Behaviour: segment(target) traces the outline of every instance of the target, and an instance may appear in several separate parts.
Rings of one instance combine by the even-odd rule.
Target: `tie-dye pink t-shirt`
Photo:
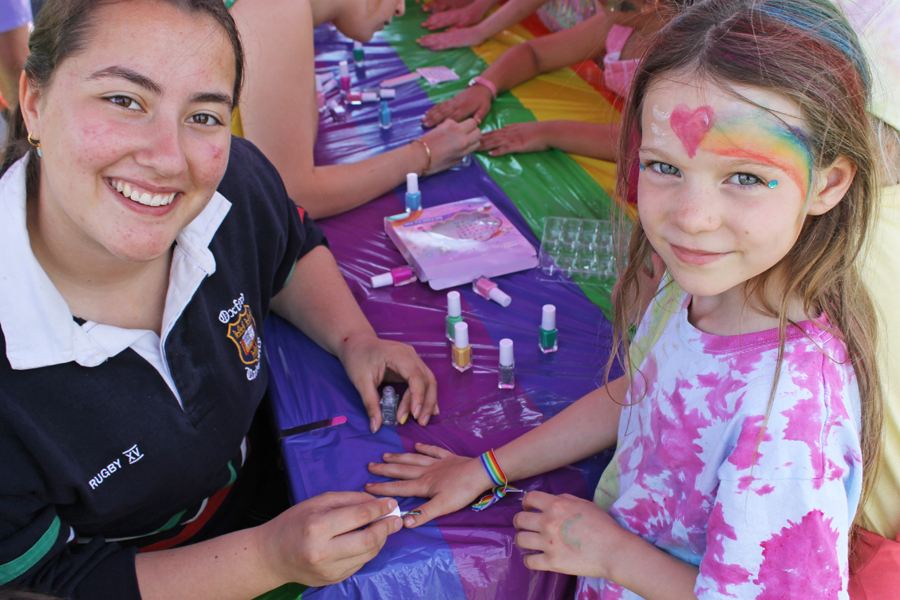
[[[857,507],[862,483],[858,385],[843,342],[825,329],[825,321],[807,321],[788,329],[781,375],[768,422],[759,438],[772,388],[777,355],[778,331],[772,330],[738,336],[715,336],[698,331],[686,319],[691,296],[682,295],[668,306],[651,308],[634,341],[656,329],[659,336],[642,361],[626,402],[635,404],[623,409],[618,432],[619,495],[608,513],[622,526],[678,558],[701,568],[694,592],[701,599],[847,598],[849,528]],[[637,598],[635,594],[603,579],[579,578],[577,600]],[[652,318],[667,320],[663,328],[650,326]]]

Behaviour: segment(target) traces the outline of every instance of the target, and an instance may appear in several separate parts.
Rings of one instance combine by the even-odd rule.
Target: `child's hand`
[[[545,137],[543,123],[537,122],[528,122],[526,123],[517,123],[509,125],[500,129],[488,132],[483,135],[479,151],[488,151],[489,156],[500,156],[511,153],[523,153],[543,151],[551,148]]]
[[[458,123],[452,120],[445,121],[431,131],[425,134],[422,138],[431,151],[431,165],[427,174],[440,172],[456,164],[467,155],[477,150],[480,144],[481,134],[474,119],[467,119]]]
[[[428,111],[422,119],[423,126],[427,128],[433,127],[449,119],[456,121],[461,121],[474,116],[477,125],[480,125],[490,110],[493,99],[491,91],[485,85],[474,85],[464,89],[450,99],[440,103]]]
[[[406,481],[370,483],[366,485],[366,490],[373,494],[385,496],[419,497],[430,498],[428,502],[418,507],[422,514],[417,516],[407,516],[403,523],[410,529],[440,516],[454,512],[472,504],[485,491],[493,486],[479,460],[458,456],[440,447],[417,443],[415,447],[419,454],[384,454],[384,463],[369,463],[368,468],[372,474]]]
[[[622,528],[604,511],[592,502],[567,494],[557,496],[537,491],[527,492],[523,499],[523,508],[527,511],[541,511],[517,513],[512,524],[519,530],[515,540],[520,548],[537,552],[524,556],[524,563],[527,568],[535,570],[552,571],[581,576],[609,578],[609,564],[623,538],[633,535]]]
[[[461,27],[444,32],[426,35],[418,39],[417,42],[420,46],[426,47],[434,51],[453,48],[457,48],[470,47],[479,45],[485,41],[484,35],[480,31],[479,27]]]
[[[421,25],[432,31],[449,27],[467,27],[478,23],[483,19],[485,11],[476,2],[464,7],[433,14]]]
[[[429,12],[436,13],[467,6],[473,2],[473,0],[434,0],[430,2],[425,2],[422,7],[424,12]]]
[[[346,339],[340,358],[350,379],[359,392],[370,419],[370,428],[374,433],[381,425],[380,396],[376,387],[383,381],[406,381],[409,386],[402,398],[397,411],[398,421],[402,424],[410,414],[423,426],[427,424],[431,415],[438,413],[436,383],[433,373],[424,363],[411,346],[397,342],[379,339],[373,335],[361,336]]]

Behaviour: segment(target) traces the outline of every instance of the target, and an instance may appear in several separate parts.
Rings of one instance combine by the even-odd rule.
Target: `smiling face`
[[[741,100],[714,86],[676,78],[651,85],[644,99],[640,160],[643,167],[638,180],[638,211],[647,237],[681,288],[697,297],[713,296],[739,303],[743,302],[742,284],[776,265],[792,248],[808,215],[819,214],[828,210],[809,193],[815,179],[809,154],[803,142],[804,128],[797,105],[778,94],[754,88],[736,87],[736,91],[759,106]]]
[[[205,208],[225,172],[229,153],[231,105],[235,79],[235,57],[230,43],[221,27],[208,15],[184,13],[169,4],[138,1],[105,4],[96,9],[84,50],[61,61],[49,83],[40,91],[30,89],[24,94],[23,110],[28,128],[42,144],[41,175],[38,197],[38,235],[72,251],[136,262],[151,261],[166,254],[178,233]]]
[[[338,17],[333,20],[335,27],[344,35],[354,40],[362,42],[369,42],[376,32],[380,31],[389,24],[394,16],[402,16],[405,12],[405,0],[351,0],[345,2],[344,9]]]

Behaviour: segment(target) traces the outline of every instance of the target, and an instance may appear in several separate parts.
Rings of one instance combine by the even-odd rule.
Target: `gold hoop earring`
[[[27,138],[28,143],[35,147],[37,151],[38,156],[42,158],[42,155],[41,146],[39,141],[35,142],[32,138],[32,134],[33,133],[29,132]]]

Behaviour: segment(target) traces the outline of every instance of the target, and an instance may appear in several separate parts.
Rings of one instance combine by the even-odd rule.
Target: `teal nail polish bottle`
[[[539,343],[541,351],[546,354],[557,351],[558,347],[556,324],[556,306],[549,304],[543,306],[542,313],[542,320],[540,330],[540,339]]]

